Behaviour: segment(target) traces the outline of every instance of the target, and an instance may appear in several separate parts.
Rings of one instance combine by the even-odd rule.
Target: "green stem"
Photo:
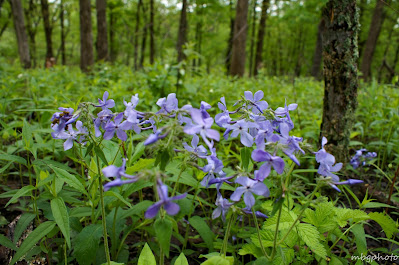
[[[234,221],[235,216],[234,212],[230,217],[225,234],[225,235],[222,248],[222,253],[221,253],[223,257],[225,257],[227,253],[227,250],[228,240],[231,228]]]
[[[283,203],[280,203],[279,211],[278,214],[276,227],[274,236],[273,247],[271,255],[270,260],[274,260],[273,259],[276,253],[277,242],[277,238],[279,229],[279,225],[281,217]]]
[[[112,243],[111,248],[112,254],[115,260],[117,259],[117,256],[115,255],[117,243],[116,245],[116,222],[117,214],[119,207],[119,205],[117,205],[115,211],[113,220],[112,235]]]
[[[97,163],[97,167],[99,176],[98,178],[100,194],[101,205],[102,215],[103,232],[104,236],[104,247],[106,255],[107,263],[109,265],[111,265],[111,261],[110,256],[108,242],[108,236],[106,226],[106,217],[104,201],[103,189],[102,184],[101,175],[101,171],[99,163],[99,158],[96,154]]]
[[[197,185],[195,189],[195,191],[191,205],[191,208],[188,217],[188,221],[191,217],[191,213],[194,212],[193,206],[194,208],[196,198],[198,191],[200,182],[198,181],[197,180]],[[185,234],[183,246],[182,250],[185,250],[187,245],[188,239],[189,228],[190,226],[191,225],[187,224]]]
[[[174,196],[178,186],[180,178],[184,170],[184,166],[183,165],[180,171],[175,184],[172,192],[171,197],[172,197]]]
[[[260,231],[257,219],[254,209],[252,207],[252,212],[255,224],[255,225],[257,232],[259,243],[263,254],[266,258],[270,260],[270,258],[267,253],[264,247],[262,242],[261,237]]]

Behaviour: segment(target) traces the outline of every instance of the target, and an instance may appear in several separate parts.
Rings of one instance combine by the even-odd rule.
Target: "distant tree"
[[[150,39],[150,63],[153,64],[155,60],[155,40],[154,23],[155,9],[154,4],[154,0],[150,0],[150,23],[149,27]]]
[[[371,76],[371,64],[373,59],[374,53],[378,39],[385,17],[384,11],[384,7],[385,3],[381,0],[377,0],[370,26],[368,37],[364,48],[361,66],[360,68],[363,75],[363,80],[369,80]]]
[[[254,75],[258,75],[258,70],[262,67],[263,55],[264,38],[265,34],[266,27],[267,11],[269,7],[270,3],[270,0],[263,0],[262,3],[262,7],[261,16],[259,24],[257,42],[256,53],[255,58],[255,62]]]
[[[238,76],[243,77],[245,70],[246,48],[247,29],[248,27],[247,21],[248,9],[248,0],[238,0],[236,8],[236,14],[234,26],[234,35],[232,49],[232,53],[230,71],[230,75],[234,76]]]
[[[10,2],[13,15],[13,20],[16,34],[20,59],[22,66],[26,69],[31,67],[31,61],[29,49],[28,38],[26,32],[24,18],[23,8],[20,0],[9,0]]]
[[[46,50],[45,67],[50,61],[54,60],[54,57],[52,45],[52,26],[50,20],[49,5],[47,0],[40,0],[41,5],[41,9],[43,20],[44,30],[46,42]]]
[[[182,61],[185,57],[183,51],[183,46],[187,41],[187,31],[188,27],[187,18],[187,0],[183,0],[182,3],[182,8],[180,18],[177,46],[177,53],[178,55],[177,60],[178,62]]]
[[[12,12],[8,12],[7,17],[3,25],[0,26],[0,39],[1,37],[7,28],[11,19],[12,15]],[[4,12],[2,8],[3,6],[3,2],[4,4],[5,0],[0,0],[0,17],[2,17],[2,11]]]
[[[321,127],[321,136],[328,138],[328,144],[325,148],[336,156],[336,160],[340,162],[348,161],[348,148],[350,137],[350,132],[354,118],[355,111],[357,104],[357,90],[358,86],[357,69],[357,58],[358,54],[357,37],[359,27],[356,0],[329,0],[322,12],[322,16],[325,23],[323,35],[323,54],[325,87],[324,94],[323,115]]]
[[[61,40],[60,47],[61,57],[62,65],[66,65],[66,53],[65,46],[66,38],[66,34],[64,20],[64,15],[65,11],[64,6],[64,1],[62,0],[60,0],[60,28],[61,26],[60,33]]]
[[[28,6],[24,8],[24,10],[26,21],[26,28],[29,40],[29,45],[31,61],[34,68],[37,64],[36,59],[36,36],[42,16],[41,14],[40,7],[37,0],[29,0],[28,5]]]
[[[97,37],[96,42],[97,56],[97,60],[101,60],[106,61],[108,60],[108,45],[107,24],[106,15],[107,1],[105,0],[96,0],[97,23]]]
[[[324,29],[324,21],[321,19],[318,26],[317,37],[316,45],[313,58],[313,62],[311,70],[311,74],[314,78],[319,79],[320,79],[320,72],[322,60],[322,49],[323,51],[322,42],[322,33]]]
[[[231,59],[232,50],[234,35],[234,24],[235,18],[233,14],[234,13],[233,11],[234,9],[233,0],[229,0],[230,27],[229,39],[228,40],[228,45],[227,49],[225,62],[226,70],[227,73],[230,73]]]
[[[138,50],[139,31],[140,25],[140,17],[141,11],[140,11],[142,3],[142,0],[139,0],[137,5],[136,18],[135,34],[134,41],[134,69],[137,70],[138,68],[138,59],[139,61]]]
[[[251,77],[253,74],[253,63],[254,57],[253,52],[254,54],[254,48],[256,39],[255,35],[256,27],[256,16],[257,0],[252,0],[252,4],[251,21],[251,28],[250,47],[249,66],[249,76]]]
[[[142,39],[141,45],[140,64],[140,68],[142,68],[144,64],[145,54],[147,39],[147,35],[149,23],[148,24],[146,13],[146,7],[143,2],[141,6],[142,10],[143,20]]]
[[[83,72],[88,72],[90,66],[94,64],[93,45],[92,29],[91,14],[91,5],[90,0],[79,0],[80,6],[80,63],[80,67]]]

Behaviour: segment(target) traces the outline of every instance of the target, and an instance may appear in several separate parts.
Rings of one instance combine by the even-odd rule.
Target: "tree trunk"
[[[323,51],[322,44],[322,33],[324,30],[324,22],[321,18],[319,25],[318,26],[317,38],[315,50],[314,54],[312,67],[311,70],[311,74],[315,79],[319,80],[320,78],[320,72],[322,60],[322,49]]]
[[[49,9],[48,2],[47,0],[40,0],[41,4],[41,8],[43,20],[44,29],[46,42],[46,51],[45,66],[47,66],[49,62],[50,62],[55,59],[54,58],[52,44],[52,27],[50,21]]]
[[[267,11],[269,7],[270,3],[270,0],[263,0],[262,2],[262,6],[261,17],[260,19],[258,32],[257,43],[255,59],[255,64],[254,75],[256,76],[258,73],[259,69],[263,68],[262,67],[263,48],[264,44],[263,45],[266,27]]]
[[[231,0],[229,1],[230,13],[230,32],[228,42],[228,46],[226,54],[225,64],[226,68],[226,73],[230,73],[231,61],[232,48],[233,44],[234,32],[234,22],[235,20],[233,14],[233,1]]]
[[[117,58],[117,49],[115,37],[115,31],[116,33],[115,26],[117,17],[115,15],[114,6],[112,5],[110,6],[109,19],[109,31],[110,49],[110,58],[111,62],[115,62]]]
[[[364,15],[367,3],[367,0],[360,0],[359,7],[359,22],[360,26],[358,36],[358,46],[359,54],[358,63],[359,65],[359,60],[362,56],[364,44],[365,44],[365,40],[362,37],[362,33],[364,25]],[[378,0],[376,1],[381,1],[379,0]]]
[[[134,69],[137,70],[138,68],[138,38],[139,34],[140,18],[140,9],[142,4],[142,0],[139,0],[138,2],[136,16],[136,25],[135,29],[134,46]]]
[[[61,37],[61,57],[62,65],[66,65],[66,59],[65,42],[66,36],[65,32],[64,17],[64,9],[63,0],[61,0],[60,3],[60,19],[61,33],[60,31]]]
[[[249,65],[249,76],[251,77],[253,74],[253,64],[254,56],[253,54],[254,50],[254,46],[256,39],[255,40],[256,22],[256,14],[257,0],[251,0],[253,1],[253,5],[251,23],[252,27],[251,34],[250,52]]]
[[[371,78],[371,65],[375,49],[377,42],[382,26],[385,17],[384,10],[384,2],[379,0],[378,0],[376,4],[371,22],[370,28],[368,36],[363,53],[362,61],[360,69],[363,75],[362,78],[367,81]]]
[[[177,49],[178,56],[176,61],[181,62],[185,57],[185,56],[183,52],[183,46],[187,41],[187,26],[188,28],[187,19],[187,13],[186,15],[187,9],[187,0],[183,0],[182,5],[179,28],[178,34]]]
[[[234,76],[238,76],[243,77],[245,70],[246,48],[247,26],[248,0],[238,0],[236,8],[236,15],[234,29],[234,36],[232,50],[232,54],[230,70],[230,75]]]
[[[27,69],[31,67],[31,62],[28,42],[28,38],[26,32],[24,20],[24,17],[23,8],[20,0],[9,0],[10,2],[11,7],[13,15],[13,18],[16,35],[18,45],[18,49],[21,63],[24,68]]]
[[[146,9],[144,5],[145,4],[142,4],[143,20],[144,23],[142,24],[144,25],[143,30],[142,36],[141,51],[140,64],[140,68],[142,68],[144,64],[145,55],[145,51],[147,39],[147,34],[148,24],[146,16]]]
[[[90,0],[79,0],[80,4],[80,46],[81,44],[80,51],[80,67],[83,72],[87,72],[91,69],[88,68],[94,63],[93,48],[91,13],[91,7]]]
[[[107,28],[106,11],[107,5],[106,0],[96,0],[97,23],[97,38],[96,42],[97,56],[97,60],[102,61],[100,60],[107,61],[108,59],[108,43]]]
[[[36,43],[35,38],[37,31],[41,18],[38,11],[38,6],[35,0],[29,0],[28,8],[24,10],[25,12],[25,16],[27,21],[26,26],[26,28],[29,40],[30,56],[33,67],[36,67],[37,64],[36,59]]]
[[[324,77],[325,85],[323,107],[323,115],[321,127],[321,136],[328,138],[328,143],[326,149],[335,156],[337,162],[344,162],[348,161],[348,148],[350,137],[350,132],[354,118],[355,111],[357,104],[357,90],[358,86],[357,69],[356,65],[358,53],[357,40],[357,36],[359,28],[356,0],[329,0],[322,12],[325,23],[325,29],[323,33],[323,49]]]
[[[150,37],[150,64],[154,64],[155,58],[155,42],[154,23],[154,16],[155,12],[154,7],[154,0],[150,0],[150,23],[149,27]]]

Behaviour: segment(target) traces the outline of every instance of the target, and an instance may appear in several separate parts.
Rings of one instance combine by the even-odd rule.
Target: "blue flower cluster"
[[[305,153],[301,146],[303,138],[289,135],[294,126],[289,113],[297,108],[297,104],[291,104],[272,110],[263,98],[264,93],[258,90],[255,94],[246,90],[243,98],[235,103],[233,111],[229,111],[224,97],[217,103],[221,112],[216,115],[214,120],[207,111],[212,107],[202,100],[199,110],[187,104],[179,109],[176,94],[172,93],[165,98],[160,98],[156,104],[161,108],[155,113],[138,111],[136,108],[139,101],[138,94],[132,96],[130,102],[124,101],[125,111],[118,113],[113,113],[110,109],[115,106],[114,100],[108,98],[110,94],[106,91],[98,104],[90,104],[101,109],[93,120],[94,133],[95,137],[102,137],[106,140],[110,140],[115,136],[122,141],[127,141],[127,131],[131,130],[138,134],[145,130],[152,130],[150,136],[144,141],[144,145],[153,144],[171,134],[179,127],[186,135],[192,135],[191,146],[184,142],[183,146],[185,150],[194,156],[205,161],[205,166],[196,166],[206,174],[201,183],[205,188],[215,184],[217,191],[216,208],[211,217],[216,218],[220,216],[224,219],[229,208],[243,197],[245,208],[241,209],[243,213],[252,213],[252,209],[255,204],[255,195],[266,197],[270,195],[269,189],[263,182],[271,173],[273,168],[278,175],[284,173],[285,160],[277,154],[283,153],[296,164],[301,165],[296,155]],[[223,170],[224,166],[222,161],[218,158],[214,141],[220,141],[220,134],[218,130],[212,128],[215,123],[224,130],[223,136],[225,140],[240,137],[240,142],[246,147],[253,148],[251,156],[255,162],[263,163],[252,173],[239,173],[228,177]],[[65,139],[64,150],[72,148],[74,142],[82,143],[90,132],[83,125],[81,121],[77,121],[79,114],[73,116],[73,108],[60,108],[60,112],[55,113],[52,118],[53,139]],[[327,139],[323,138],[322,149],[316,152],[316,160],[320,165],[318,173],[326,178],[332,179],[329,183],[332,187],[339,191],[336,185],[361,183],[357,179],[340,182],[338,177],[333,173],[341,169],[342,163],[335,164],[335,158],[324,149]],[[146,219],[155,217],[162,205],[168,214],[173,215],[179,213],[179,206],[171,201],[185,198],[185,194],[179,195],[169,198],[167,186],[157,179],[157,186],[159,201],[149,208],[145,215]],[[103,186],[105,190],[128,183],[132,183],[138,180],[139,176],[132,176],[125,173],[126,160],[124,158],[121,168],[113,165],[103,168],[103,174],[108,178],[115,178]],[[223,183],[231,183],[232,178],[236,178],[234,182],[240,185],[230,196],[230,201],[222,196],[220,189]],[[268,217],[260,212],[256,212],[257,217]],[[74,122],[77,130],[71,127]],[[200,144],[201,138],[205,145]]]
[[[356,151],[355,155],[351,158],[350,163],[353,167],[355,169],[356,169],[360,166],[364,166],[368,163],[367,162],[376,157],[377,157],[377,153],[375,152],[368,152],[368,150],[366,149],[360,149]]]

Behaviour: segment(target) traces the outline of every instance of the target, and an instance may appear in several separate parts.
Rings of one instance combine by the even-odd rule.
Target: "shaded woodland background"
[[[24,68],[58,65],[79,65],[85,72],[97,61],[109,61],[116,64],[126,64],[137,70],[154,63],[173,64],[184,61],[185,66],[208,71],[221,71],[240,76],[251,76],[259,74],[273,76],[313,76],[320,79],[322,74],[322,34],[325,22],[322,18],[322,9],[326,4],[327,0],[262,0],[197,1],[117,0],[0,0],[0,47],[1,63],[16,63],[19,57]],[[357,0],[359,14],[360,30],[358,37],[359,56],[358,65],[360,76],[366,80],[373,78],[380,82],[391,83],[398,73],[399,47],[399,3],[395,1]]]

